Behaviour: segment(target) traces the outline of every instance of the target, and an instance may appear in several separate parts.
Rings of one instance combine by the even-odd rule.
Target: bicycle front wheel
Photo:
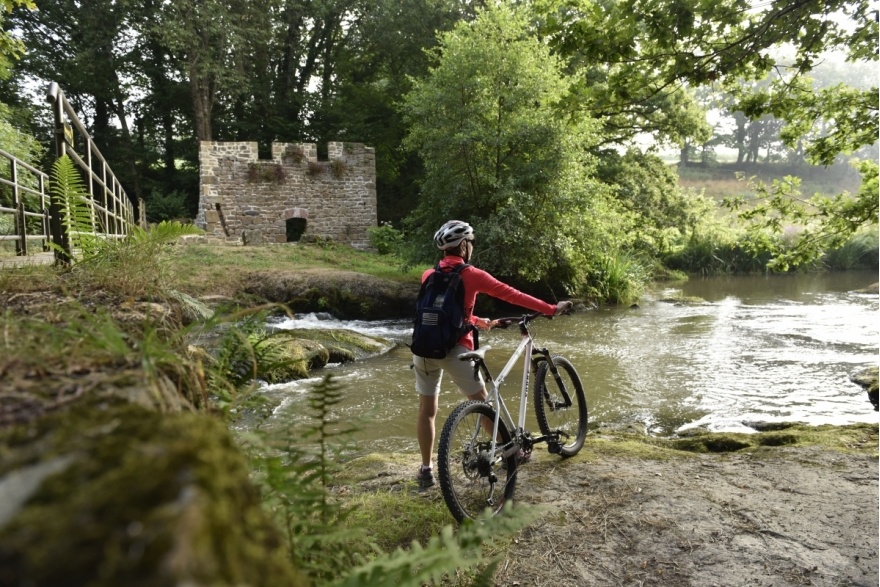
[[[558,370],[558,378],[553,375],[546,360],[539,363],[535,377],[534,402],[536,416],[542,435],[558,435],[558,439],[561,456],[568,457],[576,455],[584,444],[588,425],[588,415],[587,404],[582,383],[572,364],[566,358],[555,356],[551,359]]]
[[[503,421],[499,421],[498,438],[494,461],[489,458],[492,446],[492,427],[494,423],[495,412],[489,404],[481,401],[469,401],[459,405],[448,418],[442,430],[438,451],[438,472],[441,490],[449,510],[458,522],[478,517],[487,507],[497,514],[514,495],[517,464],[515,453],[505,459],[501,453],[511,446],[511,435]]]

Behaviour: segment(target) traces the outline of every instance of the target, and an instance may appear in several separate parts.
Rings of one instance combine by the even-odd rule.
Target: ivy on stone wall
[[[281,164],[275,163],[248,163],[248,173],[247,178],[250,183],[267,182],[282,183],[286,178],[286,174]]]

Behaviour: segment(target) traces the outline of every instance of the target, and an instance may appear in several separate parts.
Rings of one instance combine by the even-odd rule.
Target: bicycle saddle
[[[489,346],[485,346],[476,350],[467,352],[462,354],[458,355],[459,360],[465,361],[470,360],[485,360],[485,353],[493,347]]]

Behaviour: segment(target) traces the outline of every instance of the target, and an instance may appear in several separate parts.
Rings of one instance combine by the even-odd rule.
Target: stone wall
[[[259,159],[257,142],[225,142],[203,141],[200,145],[200,201],[196,224],[207,232],[207,241],[237,244],[265,244],[324,238],[362,248],[369,247],[368,229],[377,225],[374,149],[357,143],[329,142],[328,147],[328,161],[318,161],[316,144],[276,143],[272,144],[272,159]],[[306,230],[300,235],[295,233],[304,226]],[[291,226],[295,234],[288,235]]]

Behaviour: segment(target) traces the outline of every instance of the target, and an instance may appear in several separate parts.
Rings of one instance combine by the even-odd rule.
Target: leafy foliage
[[[298,430],[290,430],[280,444],[253,435],[246,439],[267,504],[286,533],[293,562],[319,585],[342,587],[361,585],[394,585],[400,587],[419,587],[429,581],[439,582],[444,576],[465,569],[483,567],[477,576],[476,585],[488,585],[497,561],[484,561],[483,548],[510,535],[534,518],[536,510],[516,510],[511,514],[494,517],[488,512],[484,518],[462,526],[456,537],[450,525],[423,545],[413,541],[408,550],[398,549],[390,553],[383,553],[362,530],[345,523],[350,513],[344,502],[331,498],[330,489],[339,473],[354,424],[339,419],[335,411],[344,398],[343,387],[328,375],[308,391],[309,424]],[[357,541],[373,546],[368,560],[350,550],[353,531]]]
[[[457,537],[450,527],[446,527],[439,536],[432,537],[424,547],[414,542],[408,550],[399,549],[392,553],[381,556],[352,570],[345,578],[332,583],[332,587],[354,587],[364,585],[394,585],[418,587],[428,582],[442,583],[443,578],[457,570],[482,566],[472,582],[475,587],[493,585],[492,576],[500,560],[495,558],[483,563],[482,549],[513,533],[535,517],[536,510],[528,511],[512,508],[504,514],[492,517],[489,511],[479,519],[460,526]]]
[[[173,291],[170,259],[174,254],[174,244],[181,236],[199,234],[203,231],[192,225],[164,221],[147,229],[133,226],[129,235],[117,240],[94,237],[89,253],[77,262],[73,269],[75,275],[106,291],[131,296],[155,296],[165,300]]]
[[[61,223],[66,233],[71,251],[78,252],[85,260],[97,254],[102,240],[95,233],[100,230],[100,218],[95,215],[94,210],[89,201],[89,197],[79,171],[69,156],[65,155],[56,160],[53,165],[49,189],[51,196],[61,212]],[[51,244],[60,249],[58,243]]]
[[[878,246],[880,242],[876,226],[872,229],[863,230],[855,234],[839,248],[828,251],[824,257],[824,261],[828,268],[834,270],[869,269],[877,270],[880,257],[878,253]]]
[[[674,170],[653,154],[644,154],[637,150],[630,150],[623,155],[611,150],[602,153],[598,170],[599,178],[609,186],[621,212],[617,218],[617,222],[625,222],[630,240],[626,243],[627,247],[644,255],[657,258],[668,252],[674,243],[694,231],[698,225],[703,223],[711,211],[711,204],[700,195],[682,189],[678,184],[678,177]]]
[[[146,202],[146,207],[149,221],[154,222],[179,220],[190,217],[189,210],[187,206],[187,194],[181,191],[176,190],[166,194],[154,192]]]
[[[620,238],[609,219],[613,205],[602,186],[590,176],[594,162],[585,152],[592,143],[594,126],[589,121],[564,115],[558,108],[572,82],[562,74],[560,61],[549,54],[548,47],[529,35],[527,13],[501,4],[481,10],[475,22],[461,25],[441,37],[441,48],[435,52],[437,63],[428,79],[416,81],[412,92],[406,96],[405,115],[412,128],[405,144],[419,153],[427,169],[419,206],[407,222],[407,234],[420,262],[434,257],[430,236],[448,218],[460,218],[474,225],[478,238],[479,264],[488,270],[536,282],[551,277],[563,289],[576,283],[582,259],[594,249]]]
[[[0,79],[9,76],[8,70],[12,61],[21,56],[24,52],[24,44],[19,40],[10,35],[4,27],[0,32]],[[33,11],[36,7],[32,0],[2,0],[0,3],[0,25],[3,25],[3,13],[11,11],[13,7],[20,6]]]
[[[812,263],[821,258],[825,251],[839,248],[863,226],[878,225],[878,164],[872,160],[856,163],[863,178],[859,193],[855,197],[845,193],[830,198],[825,196],[803,197],[799,189],[800,179],[788,176],[782,181],[775,181],[769,186],[763,183],[755,184],[756,200],[753,206],[746,208],[747,201],[742,197],[726,199],[725,206],[738,212],[740,218],[748,222],[748,230],[752,238],[749,242],[752,250],[763,249],[771,252],[774,256],[768,267],[773,270],[785,271],[790,268]],[[793,245],[785,246],[784,241],[770,236],[781,233],[792,225],[797,226],[798,237]]]
[[[380,226],[368,229],[369,235],[370,245],[376,249],[380,255],[387,255],[400,253],[404,240],[403,234],[389,223],[385,222],[380,224]]]
[[[845,51],[850,59],[870,66],[877,60],[877,23],[871,0],[772,0],[756,6],[742,0],[536,0],[508,3],[443,0],[327,0],[299,3],[286,0],[142,2],[56,0],[30,11],[31,2],[4,0],[6,28],[28,44],[28,52],[16,61],[17,48],[0,47],[14,76],[0,86],[0,98],[19,108],[33,80],[58,81],[76,109],[89,112],[88,124],[102,152],[113,154],[113,165],[129,193],[145,198],[152,221],[194,215],[198,196],[198,139],[257,140],[264,152],[271,141],[360,141],[376,146],[378,216],[404,228],[419,263],[433,257],[428,238],[441,221],[458,216],[474,222],[481,234],[480,263],[488,269],[534,283],[544,279],[556,289],[582,282],[585,267],[606,254],[629,248],[665,255],[685,226],[703,213],[701,202],[677,194],[655,163],[634,157],[645,135],[657,143],[677,145],[685,156],[702,147],[703,165],[711,162],[713,146],[723,142],[740,147],[742,157],[758,161],[758,147],[774,148],[767,158],[808,156],[822,165],[876,143],[877,92],[842,79],[818,85],[809,80],[829,51]],[[711,134],[698,93],[709,90],[724,97],[724,107],[737,119],[735,132]],[[791,150],[784,152],[776,140],[777,128]],[[786,56],[776,50],[782,42],[793,48]],[[747,151],[744,131],[754,135]],[[49,135],[32,125],[29,134]],[[617,151],[634,153],[621,162]]]
[[[264,498],[287,537],[290,554],[296,567],[305,571],[315,579],[322,583],[336,576],[340,570],[352,564],[343,546],[348,537],[341,523],[346,514],[340,504],[330,499],[329,488],[333,474],[339,470],[342,451],[351,430],[346,428],[338,429],[332,411],[343,399],[342,387],[328,375],[308,392],[308,414],[311,421],[304,429],[290,432],[281,446],[273,443],[266,447],[259,438],[251,438],[259,480],[265,488]]]
[[[614,304],[621,304],[638,300],[643,290],[643,286],[648,280],[647,269],[646,265],[634,257],[625,255],[613,256],[608,255],[601,258],[593,267],[588,277],[586,291],[590,297]]]

